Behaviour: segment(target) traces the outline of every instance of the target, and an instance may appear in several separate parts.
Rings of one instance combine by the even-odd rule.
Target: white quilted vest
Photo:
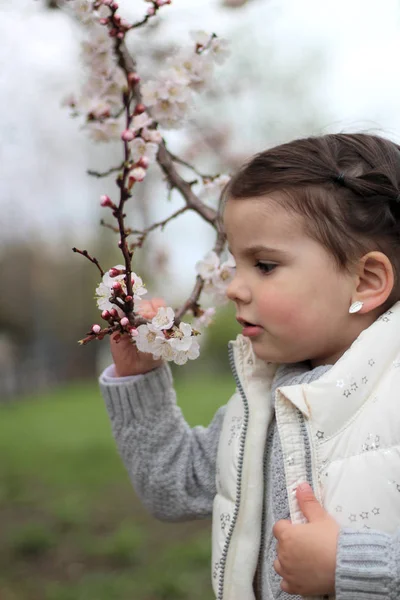
[[[291,519],[293,523],[305,522],[294,497],[297,484],[307,480],[313,485],[316,496],[341,526],[359,529],[375,529],[391,533],[400,526],[400,302],[396,304],[370,327],[364,331],[336,364],[318,380],[312,383],[278,388],[276,395],[276,418],[282,446]],[[260,550],[264,468],[263,459],[268,426],[273,416],[270,399],[271,384],[277,365],[263,363],[255,357],[248,339],[239,336],[230,346],[238,388],[227,406],[217,457],[217,494],[214,501],[213,528],[212,579],[215,595],[218,600],[254,600],[253,582]]]

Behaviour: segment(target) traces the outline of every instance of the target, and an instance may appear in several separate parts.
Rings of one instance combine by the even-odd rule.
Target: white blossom
[[[229,43],[226,39],[215,37],[211,42],[211,52],[214,59],[217,64],[221,64],[230,56]]]
[[[154,328],[158,330],[165,329],[170,329],[173,325],[175,317],[174,310],[170,307],[160,307],[157,312],[157,313],[153,318],[151,322]]]
[[[90,136],[94,141],[99,142],[108,142],[112,140],[120,140],[121,129],[122,127],[121,122],[115,119],[107,119],[103,121],[91,121],[84,126],[88,131]]]
[[[209,251],[206,255],[203,260],[197,262],[195,266],[196,272],[198,274],[207,281],[211,279],[214,274],[218,269],[220,264],[219,256],[213,251]]]
[[[216,304],[221,304],[227,302],[226,291],[228,286],[234,277],[235,269],[235,262],[233,256],[229,255],[226,261],[221,264],[220,259],[214,251],[210,251],[203,260],[198,262],[196,265],[196,271],[205,281],[203,290],[206,294],[210,294],[213,298]]]
[[[137,115],[133,118],[131,128],[136,131],[140,130],[144,127],[146,127],[150,126],[153,122],[152,118],[149,116],[147,112],[144,112],[138,115]]]
[[[192,342],[192,327],[187,323],[181,322],[179,327],[174,328],[172,337],[168,341],[172,348],[177,351],[188,351],[191,346]]]
[[[142,138],[149,142],[160,144],[162,141],[162,136],[160,132],[154,129],[143,128],[142,132],[141,133]]]
[[[233,280],[235,272],[235,268],[229,261],[225,261],[220,267],[213,275],[211,281],[213,285],[219,292],[224,293],[232,280]]]
[[[138,162],[140,158],[145,157],[149,160],[150,164],[155,162],[159,146],[155,143],[150,142],[146,142],[142,137],[139,137],[134,139],[130,145],[133,159],[136,162]]]
[[[143,283],[142,279],[136,273],[132,272],[131,274],[132,288],[133,299],[136,300],[140,300],[142,296],[146,294],[147,290]]]
[[[137,328],[135,337],[133,339],[139,351],[146,353],[151,353],[157,356],[160,349],[164,339],[164,336],[162,332],[153,328],[150,324],[142,324]]]
[[[150,81],[142,83],[140,88],[142,96],[143,103],[147,106],[153,106],[158,102],[159,98],[158,91],[160,87],[159,82],[151,80]]]
[[[213,74],[213,70],[214,66],[211,57],[207,54],[202,54],[200,55],[192,52],[184,51],[171,58],[170,66],[177,71],[177,72],[187,76],[193,88],[197,89],[201,89],[205,84],[209,82]]]
[[[197,359],[200,353],[200,349],[199,344],[193,336],[191,345],[187,351],[178,351],[175,356],[174,361],[177,365],[182,365],[186,363],[188,359],[193,360]]]
[[[185,103],[189,100],[190,96],[190,90],[187,86],[187,82],[176,82],[177,77],[173,77],[175,72],[172,69],[170,72],[172,76],[164,81],[160,86],[158,90],[158,94],[159,100],[167,100],[172,103],[176,102],[181,103]]]
[[[202,30],[196,30],[190,32],[190,35],[193,40],[197,45],[202,46],[206,46],[210,40],[211,35]]]
[[[196,329],[201,329],[204,327],[208,327],[213,321],[214,315],[215,317],[216,310],[213,306],[204,310],[203,314],[202,314],[193,321],[193,328]]]

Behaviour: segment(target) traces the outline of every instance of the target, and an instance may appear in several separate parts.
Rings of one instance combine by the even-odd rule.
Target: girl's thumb
[[[308,483],[302,483],[297,487],[296,492],[296,496],[298,501],[299,507],[301,511],[308,521],[311,522],[319,520],[327,515],[325,510],[318,501],[315,496],[311,487]]]

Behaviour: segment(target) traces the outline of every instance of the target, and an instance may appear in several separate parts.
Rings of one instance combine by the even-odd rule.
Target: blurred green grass
[[[0,600],[170,600],[192,600],[212,598],[210,579],[210,523],[206,521],[174,524],[158,522],[147,514],[137,499],[116,450],[106,412],[96,383],[82,383],[67,386],[42,397],[35,396],[0,406],[0,581]],[[226,402],[234,388],[231,377],[206,376],[177,379],[178,401],[190,425],[209,423],[218,406]]]

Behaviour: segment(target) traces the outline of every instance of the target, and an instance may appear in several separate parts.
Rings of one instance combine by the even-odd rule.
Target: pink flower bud
[[[106,207],[112,207],[113,205],[112,201],[111,200],[108,195],[102,195],[100,198],[101,202],[101,206]]]
[[[140,82],[140,76],[135,72],[130,72],[127,77],[129,85],[135,85]]]
[[[129,324],[129,319],[127,317],[123,317],[120,322],[121,326],[124,327],[128,326]]]
[[[156,12],[156,9],[153,7],[149,7],[147,10],[147,15],[152,16],[154,16]]]
[[[122,290],[122,286],[120,282],[114,282],[112,285],[112,287],[113,291],[117,294],[121,292]]]
[[[116,37],[119,39],[123,39],[125,36],[124,32],[119,32]]]
[[[120,270],[115,268],[111,268],[109,271],[109,274],[111,278],[113,278],[121,274],[123,272]]]
[[[146,175],[146,171],[145,169],[141,167],[136,167],[138,168],[133,169],[131,173],[131,175],[135,181],[143,181]]]
[[[95,334],[96,334],[100,333],[101,329],[100,325],[96,324],[94,324],[91,329],[91,331]]]
[[[123,131],[121,135],[121,139],[128,142],[133,140],[135,138],[135,134],[132,130],[128,129],[127,129]]]
[[[113,10],[117,10],[119,7],[118,3],[117,3],[113,1],[114,2],[111,2],[110,6]]]
[[[139,160],[137,164],[138,166],[143,168],[146,169],[148,168],[150,163],[149,159],[145,156],[142,156]]]
[[[137,337],[139,335],[137,329],[135,328],[131,328],[130,331],[130,335],[133,337]]]
[[[104,310],[103,312],[102,310],[101,317],[105,320],[109,320],[111,316],[110,312],[108,310]]]
[[[110,313],[111,317],[115,319],[116,318],[118,317],[118,313],[116,309],[114,308],[113,307],[110,311]]]
[[[114,21],[119,24],[121,21],[121,16],[119,15],[114,15]]]
[[[118,30],[115,28],[114,28],[109,31],[109,36],[112,37],[116,37],[118,33]]]
[[[125,302],[127,302],[127,303],[132,301],[133,299],[134,298],[130,295],[127,295],[125,298]]]
[[[131,28],[131,24],[125,19],[121,19],[120,24],[121,27],[125,29],[129,29]]]
[[[109,19],[107,18],[101,18],[99,21],[100,24],[103,25],[107,25],[109,21]]]
[[[138,103],[135,108],[134,114],[136,115],[141,114],[146,111],[146,108],[144,104],[142,103]]]

